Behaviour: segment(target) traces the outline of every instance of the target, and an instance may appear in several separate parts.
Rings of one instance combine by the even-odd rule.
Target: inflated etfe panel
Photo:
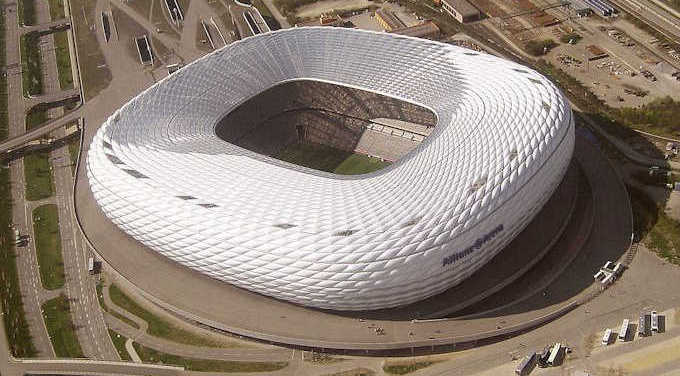
[[[399,306],[432,296],[464,280],[498,253],[537,213],[561,180],[570,161],[574,140],[572,113],[563,95],[550,81],[526,67],[481,53],[436,42],[390,34],[338,28],[293,28],[247,38],[201,58],[143,92],[114,113],[97,133],[88,152],[87,169],[92,191],[100,208],[118,227],[154,251],[209,276],[249,290],[299,304],[337,310],[365,310]],[[289,80],[315,80],[378,93],[431,109],[438,121],[431,136],[397,162],[377,172],[355,176],[341,176],[300,167],[263,156],[224,141],[215,135],[215,126],[227,113],[257,94]]]

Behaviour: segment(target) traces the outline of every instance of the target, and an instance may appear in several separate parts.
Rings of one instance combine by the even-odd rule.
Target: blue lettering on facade
[[[470,246],[461,252],[449,255],[443,259],[442,266],[445,267],[456,262],[461,259],[469,255],[478,250],[485,244],[489,241],[496,237],[504,228],[502,223],[485,235],[479,238]]]

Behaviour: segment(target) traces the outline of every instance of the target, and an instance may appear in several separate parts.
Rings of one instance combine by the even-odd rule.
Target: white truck
[[[612,330],[609,328],[607,328],[602,338],[602,342],[601,340],[602,345],[606,346],[610,344],[611,340]]]
[[[628,338],[629,323],[629,319],[624,319],[621,326],[619,333],[619,340],[624,341],[626,341]]]
[[[652,332],[658,332],[659,328],[658,321],[658,315],[657,311],[651,311],[651,328]]]

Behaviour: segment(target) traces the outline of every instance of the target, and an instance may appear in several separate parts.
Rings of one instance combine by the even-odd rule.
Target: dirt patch
[[[372,5],[375,5],[374,2],[367,0],[325,0],[306,5],[303,6],[297,9],[296,16],[300,18],[310,18],[319,16],[323,13],[327,13],[333,11],[343,11],[366,8]]]

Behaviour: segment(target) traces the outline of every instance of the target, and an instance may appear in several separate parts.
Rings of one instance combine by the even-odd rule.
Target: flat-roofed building
[[[465,23],[475,21],[481,19],[481,12],[473,5],[469,1],[465,0],[441,0],[442,8],[450,15],[455,18],[458,22]]]
[[[392,33],[397,34],[415,37],[430,39],[437,39],[440,35],[440,29],[435,23],[429,20],[416,25],[409,27],[402,28],[391,31]]]
[[[394,12],[382,8],[375,11],[375,18],[379,25],[386,31],[392,31],[398,29],[405,28],[406,24],[398,18]]]

